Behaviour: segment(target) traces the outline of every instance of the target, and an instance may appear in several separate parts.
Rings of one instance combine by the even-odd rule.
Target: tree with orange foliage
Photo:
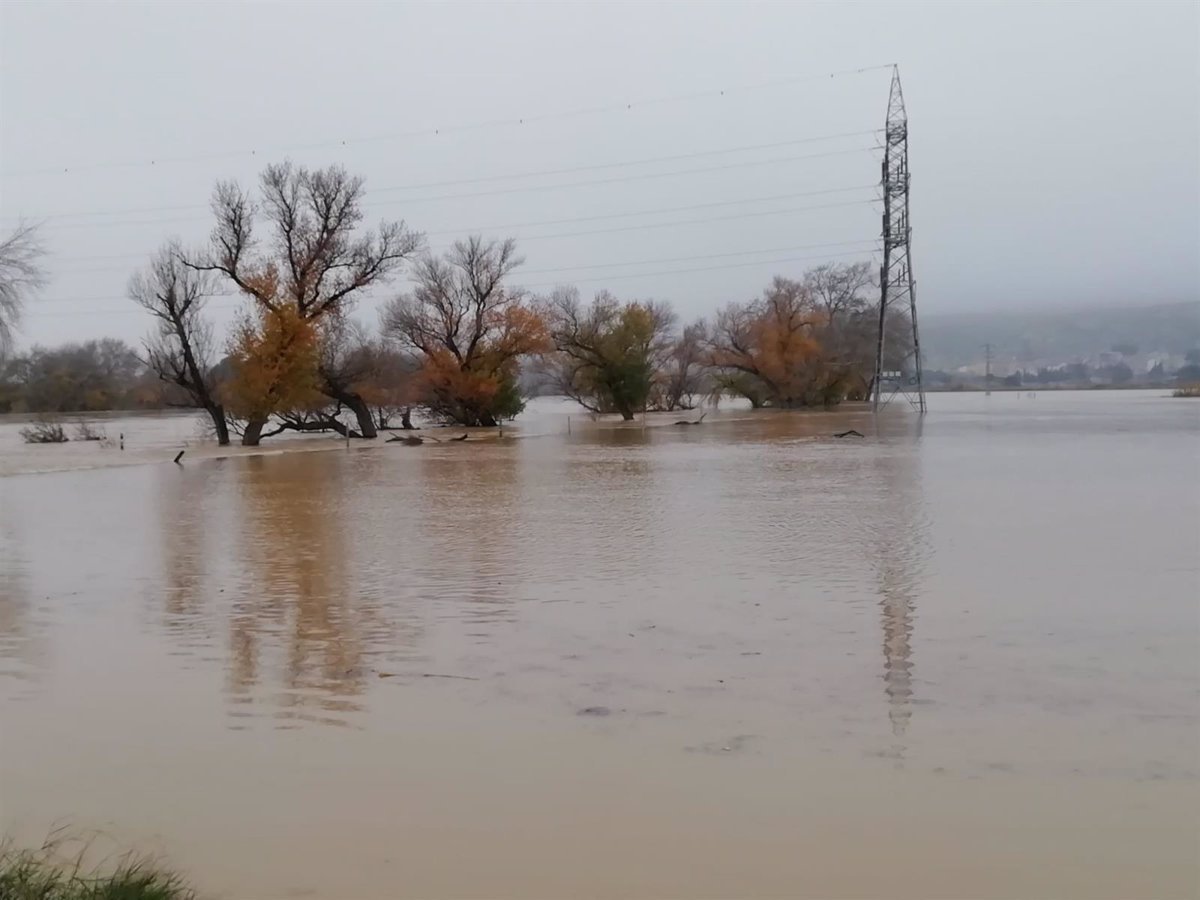
[[[281,301],[271,305],[255,304],[245,313],[233,331],[229,343],[230,378],[221,386],[224,405],[234,420],[243,420],[242,445],[256,446],[264,435],[263,428],[272,417],[316,410],[325,403],[318,371],[320,344],[315,322],[299,314],[295,306]],[[249,281],[260,296],[274,297],[278,288],[278,275],[273,266]],[[288,427],[285,423],[270,433],[278,433]]]
[[[187,257],[184,262],[195,270],[217,273],[268,312],[282,312],[289,307],[287,319],[315,323],[346,314],[362,293],[385,282],[423,244],[423,237],[400,222],[381,222],[375,231],[362,231],[363,180],[336,166],[312,170],[286,163],[266,167],[260,179],[260,202],[233,182],[219,182],[211,204],[217,220],[207,253]],[[375,437],[376,431],[368,404],[333,373],[319,369],[321,390],[331,399],[355,412],[362,437]],[[255,226],[263,219],[271,240],[259,241]],[[270,290],[264,280],[271,269]]]
[[[799,282],[777,276],[760,298],[747,304],[730,304],[718,314],[710,340],[710,363],[716,370],[716,381],[720,387],[747,397],[754,406],[769,405],[784,408],[833,405],[843,399],[851,368],[827,354],[821,340],[828,326],[829,316],[814,300],[812,292]]]
[[[441,258],[427,253],[415,263],[416,290],[392,300],[383,313],[384,333],[422,355],[419,379],[420,403],[440,418],[467,426],[493,426],[518,414],[525,407],[517,384],[521,358],[547,351],[551,345],[544,317],[520,290],[506,286],[504,281],[520,263],[514,240],[488,241],[476,235],[457,243]]]

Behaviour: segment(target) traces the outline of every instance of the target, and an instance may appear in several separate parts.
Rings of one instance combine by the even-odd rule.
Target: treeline
[[[106,338],[82,343],[70,343],[51,348],[35,347],[27,353],[13,355],[0,362],[0,413],[13,412],[55,413],[162,408],[168,404],[170,393],[133,347],[118,339]]]
[[[423,236],[398,221],[363,230],[363,182],[339,167],[311,170],[286,163],[266,168],[254,193],[230,181],[217,184],[212,200],[215,222],[208,245],[194,250],[170,241],[130,281],[129,296],[157,319],[138,363],[125,371],[125,402],[148,400],[135,389],[152,379],[167,387],[160,400],[204,409],[219,443],[236,436],[250,446],[278,432],[330,430],[370,439],[382,428],[410,426],[409,415],[417,408],[436,419],[468,426],[493,426],[520,413],[529,382],[573,398],[590,410],[633,418],[640,410],[691,408],[703,395],[730,394],[747,398],[754,407],[828,406],[869,393],[878,321],[869,263],[820,266],[798,280],[775,278],[758,299],[726,306],[711,321],[681,322],[667,304],[621,299],[603,290],[588,300],[567,285],[544,296],[531,295],[512,282],[522,261],[514,241],[469,236],[438,255],[426,247]],[[403,269],[413,287],[385,303],[377,327],[371,330],[349,317],[362,295],[382,288]],[[246,304],[228,340],[219,347],[204,309],[208,298],[219,292],[239,294]],[[900,368],[909,347],[897,331],[888,368]],[[101,388],[71,393],[81,402],[100,402]],[[28,378],[18,377],[27,405],[34,396]]]

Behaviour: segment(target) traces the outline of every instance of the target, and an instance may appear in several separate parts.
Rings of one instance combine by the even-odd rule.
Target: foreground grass
[[[126,858],[109,872],[83,871],[78,862],[67,865],[55,859],[49,851],[18,851],[0,848],[0,900],[195,900],[195,894],[179,875],[158,867],[149,861]]]

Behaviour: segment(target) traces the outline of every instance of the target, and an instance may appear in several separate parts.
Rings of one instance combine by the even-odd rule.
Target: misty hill
[[[1092,360],[1115,351],[1127,358],[1182,358],[1186,352],[1200,347],[1200,301],[1149,306],[1065,311],[1009,311],[921,315],[920,324],[925,363],[928,369],[952,370],[983,363],[985,343],[991,343],[995,360],[1004,368],[1005,364],[1031,367]]]

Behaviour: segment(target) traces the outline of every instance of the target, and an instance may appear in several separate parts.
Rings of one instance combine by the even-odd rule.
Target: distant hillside
[[[922,315],[920,323],[926,368],[950,370],[980,363],[984,357],[983,344],[991,343],[995,359],[1026,366],[1051,365],[1090,359],[1119,347],[1126,356],[1144,358],[1152,355],[1182,357],[1186,352],[1200,347],[1200,302],[1137,307],[1044,312],[1014,311]]]

